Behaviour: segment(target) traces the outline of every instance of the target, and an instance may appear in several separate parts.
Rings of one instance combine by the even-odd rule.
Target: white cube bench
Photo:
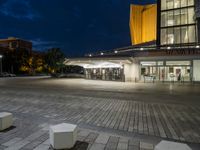
[[[64,123],[56,125],[53,126],[50,126],[49,135],[50,133],[50,142],[51,146],[55,149],[67,149],[71,148],[75,145],[77,137],[77,125],[70,124]]]
[[[163,140],[158,144],[156,145],[154,150],[193,150],[186,144],[176,142],[172,142]]]
[[[4,130],[12,126],[13,122],[13,117],[12,113],[6,112],[0,112],[0,131]]]

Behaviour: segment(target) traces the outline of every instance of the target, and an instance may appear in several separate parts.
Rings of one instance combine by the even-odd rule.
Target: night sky
[[[132,3],[138,4],[155,3],[155,0],[0,0],[0,38],[17,37],[33,41],[33,48],[41,51],[53,47],[59,47],[65,52],[66,56],[76,57],[81,56],[86,53],[122,47],[126,46],[130,46],[129,17],[130,5]]]

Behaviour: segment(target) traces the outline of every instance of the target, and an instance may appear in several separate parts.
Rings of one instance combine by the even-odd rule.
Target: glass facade
[[[190,61],[146,61],[144,62],[140,62],[141,68],[141,80],[150,81],[154,80],[155,81],[191,81],[192,73],[192,65]]]
[[[161,0],[161,36],[160,42],[161,40],[161,45],[180,44],[183,43],[193,43],[197,42],[197,27],[195,17],[195,13],[194,0]]]
[[[85,75],[86,79],[102,80],[113,81],[123,81],[124,79],[123,68],[88,68],[86,69],[85,70]]]

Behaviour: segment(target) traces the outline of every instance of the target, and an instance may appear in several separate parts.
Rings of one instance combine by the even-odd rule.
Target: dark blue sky
[[[31,40],[35,49],[42,50],[52,47],[60,47],[64,51],[67,56],[80,56],[86,53],[97,51],[106,50],[130,45],[129,20],[129,8],[131,3],[139,4],[154,3],[156,0],[0,0],[0,38],[15,37]]]

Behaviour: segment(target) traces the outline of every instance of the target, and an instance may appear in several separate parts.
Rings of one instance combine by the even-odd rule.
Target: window
[[[169,11],[168,13],[167,22],[167,26],[173,26],[174,25],[173,12],[174,11]]]
[[[166,45],[167,43],[167,29],[162,29],[161,32],[161,43],[162,45]]]
[[[181,4],[181,0],[175,0],[174,4],[174,8],[180,8]]]
[[[168,44],[173,44],[174,42],[174,33],[173,28],[168,28],[167,41]]]
[[[194,8],[188,8],[188,24],[196,23],[195,22],[194,16],[195,14]]]
[[[194,4],[194,0],[188,0],[188,6],[193,6]]]
[[[161,15],[161,27],[163,27],[167,26],[167,12],[162,12]]]
[[[189,43],[193,43],[196,42],[196,37],[195,30],[195,26],[193,25],[194,26],[189,26],[188,29],[188,33]]]
[[[181,43],[188,43],[188,34],[187,27],[181,27]]]
[[[195,43],[197,40],[197,27],[196,22],[194,17],[195,15],[194,0],[161,0],[161,36],[160,41],[162,45],[169,44],[191,43]]]
[[[167,9],[173,9],[174,5],[173,7],[174,1],[175,0],[166,0],[167,5]]]
[[[161,10],[166,10],[166,0],[161,0]]]
[[[181,0],[181,7],[186,7],[187,5],[187,0]]]
[[[181,42],[180,37],[181,39],[181,28],[180,27],[176,27],[175,29],[174,27],[174,43],[178,44],[179,43]]]
[[[174,25],[180,25],[181,23],[181,19],[180,14],[181,16],[181,10],[179,9],[177,10],[175,10],[174,13]]]

